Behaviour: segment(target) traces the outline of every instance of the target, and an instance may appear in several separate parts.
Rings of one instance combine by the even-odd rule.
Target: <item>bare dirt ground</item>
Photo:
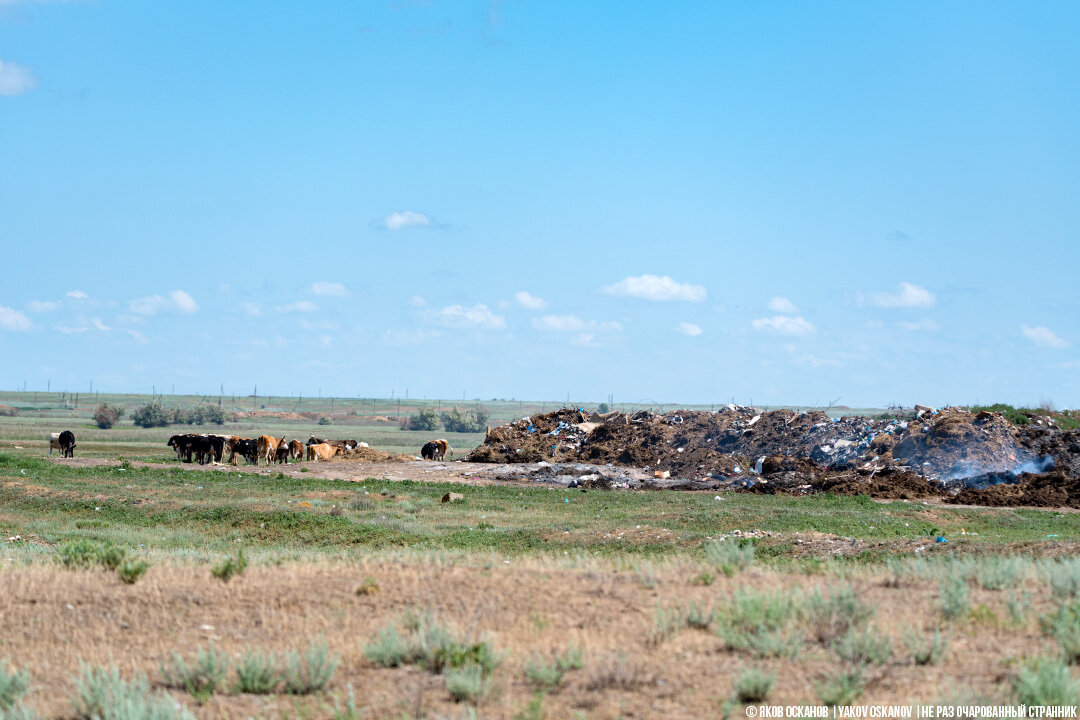
[[[192,471],[215,472],[232,472],[270,476],[282,473],[298,478],[315,477],[332,480],[361,481],[369,479],[405,480],[423,482],[447,482],[481,486],[496,484],[496,480],[483,476],[483,472],[490,469],[492,465],[483,463],[410,461],[360,462],[349,459],[335,459],[330,461],[266,465],[193,464],[172,464]],[[64,459],[54,458],[53,461],[86,468],[114,466],[119,465],[120,461],[103,458],[77,458]],[[161,468],[161,464],[130,460],[130,465],[136,467]]]
[[[135,586],[122,585],[112,574],[45,567],[6,570],[0,601],[1,653],[18,667],[31,667],[35,689],[30,702],[46,717],[63,717],[70,712],[71,676],[82,662],[117,666],[126,675],[139,671],[160,682],[159,664],[176,651],[187,657],[211,642],[232,657],[252,647],[280,653],[324,638],[342,663],[326,694],[309,697],[216,694],[200,709],[185,691],[170,691],[203,718],[286,717],[329,717],[333,698],[343,698],[351,685],[366,717],[459,717],[441,677],[416,667],[380,669],[365,658],[363,648],[379,630],[400,623],[406,610],[427,611],[468,638],[488,640],[503,657],[492,694],[479,707],[479,717],[512,718],[534,697],[522,668],[532,658],[550,659],[573,645],[584,650],[585,663],[543,700],[545,717],[634,718],[717,718],[737,676],[750,666],[777,673],[771,703],[817,704],[815,685],[841,669],[830,652],[810,638],[796,659],[755,659],[726,645],[710,630],[683,628],[667,638],[656,639],[656,608],[720,605],[739,589],[779,592],[797,585],[806,591],[840,586],[836,578],[784,575],[755,567],[730,579],[721,576],[711,585],[693,584],[701,566],[664,566],[648,584],[631,570],[620,571],[586,562],[583,567],[537,560],[479,562],[456,566],[425,560],[367,560],[360,554],[355,565],[255,567],[226,585],[212,578],[206,567],[155,567]],[[1031,621],[1025,628],[1005,627],[1004,593],[973,589],[973,603],[987,609],[951,628],[947,656],[939,666],[917,666],[905,652],[901,636],[911,629],[930,632],[940,624],[936,584],[869,574],[848,580],[860,599],[877,609],[872,625],[893,640],[894,658],[870,671],[871,680],[860,703],[954,702],[960,697],[1001,698],[1017,657],[1036,653],[1045,642]],[[377,582],[377,592],[358,594],[365,577]]]

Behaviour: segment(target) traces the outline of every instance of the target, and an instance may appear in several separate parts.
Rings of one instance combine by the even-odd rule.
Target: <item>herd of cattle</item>
[[[227,454],[227,463],[236,464],[238,457],[242,457],[252,464],[287,463],[291,460],[305,460],[327,461],[339,455],[347,456],[369,445],[355,440],[330,440],[311,436],[305,445],[298,441],[266,435],[255,438],[244,438],[237,436],[184,434],[171,437],[167,445],[175,450],[179,461],[203,463],[222,462]],[[453,453],[447,441],[440,439],[425,444],[421,450],[422,459],[443,460],[448,452]]]
[[[299,441],[265,435],[255,438],[243,438],[238,436],[182,434],[172,436],[167,443],[176,453],[178,459],[183,462],[204,464],[221,461],[227,455],[229,464],[235,464],[238,456],[255,465],[264,460],[267,465],[275,463],[287,463],[291,460],[308,460],[327,461],[339,455],[346,456],[369,445],[355,440],[332,440],[310,437],[305,445]],[[49,435],[50,455],[54,449],[59,449],[64,457],[74,457],[75,437],[71,431],[67,430]],[[449,452],[453,458],[453,450],[445,439],[429,441],[421,449],[421,457],[426,460],[443,460]]]

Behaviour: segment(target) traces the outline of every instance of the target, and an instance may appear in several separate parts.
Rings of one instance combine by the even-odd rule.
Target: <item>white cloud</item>
[[[32,328],[33,324],[23,312],[10,308],[0,306],[0,328],[12,331],[26,331]]]
[[[599,344],[595,340],[595,334],[589,333],[577,333],[570,341],[572,345],[584,347],[599,347]]]
[[[87,299],[89,296],[84,292],[80,290],[73,290],[66,293],[67,297],[75,299]]]
[[[414,307],[421,307],[426,306],[427,302],[423,296],[417,294],[410,297],[410,305]]]
[[[698,325],[686,322],[682,322],[676,327],[676,331],[682,334],[693,337],[701,335],[703,331]]]
[[[533,327],[539,330],[559,332],[594,333],[598,331],[607,332],[621,332],[623,328],[620,323],[613,321],[586,321],[572,314],[567,315],[548,315],[541,318],[533,318],[532,323]]]
[[[433,219],[424,213],[408,210],[404,211],[394,212],[387,216],[383,221],[383,225],[387,230],[395,231],[412,227],[422,227],[429,228],[433,226]]]
[[[199,309],[197,304],[190,294],[182,290],[175,290],[170,293],[170,297],[176,309],[183,313],[189,314],[195,312]]]
[[[61,304],[59,301],[43,301],[33,300],[28,303],[27,308],[30,312],[38,313],[54,311],[60,308]]]
[[[878,292],[873,294],[871,300],[874,305],[884,308],[917,308],[930,309],[936,305],[936,296],[931,291],[908,282],[901,282],[899,286],[899,291],[895,293]]]
[[[514,296],[518,304],[527,309],[534,310],[539,310],[544,309],[547,305],[546,301],[539,297],[531,295],[528,291],[518,291]]]
[[[940,329],[940,325],[937,321],[928,318],[917,321],[902,321],[898,323],[899,327],[905,330],[912,331],[936,331]]]
[[[436,312],[432,316],[433,321],[446,327],[469,329],[477,329],[498,330],[506,328],[506,323],[504,318],[493,313],[486,305],[481,303],[469,308],[458,305],[447,306]]]
[[[129,307],[132,312],[139,315],[153,315],[165,311],[173,311],[188,314],[198,311],[198,305],[190,294],[182,290],[175,290],[170,293],[168,298],[156,295],[135,299],[129,302]]]
[[[318,310],[318,306],[314,302],[303,300],[305,301],[299,301],[280,306],[275,307],[276,311],[281,313],[302,312],[314,312]]]
[[[262,310],[260,305],[256,303],[247,302],[243,302],[242,305],[247,313],[252,316],[262,316]]]
[[[338,297],[347,297],[350,293],[344,284],[324,281],[318,281],[312,284],[311,290],[314,294],[318,295]]]
[[[626,278],[612,285],[606,286],[602,290],[605,294],[626,297],[634,297],[656,301],[664,301],[677,300],[695,302],[701,302],[706,298],[707,292],[703,286],[677,282],[670,277],[646,274],[639,276]]]
[[[20,95],[33,89],[37,84],[36,76],[31,69],[13,63],[0,60],[0,96],[11,96]]]
[[[778,315],[770,318],[762,318],[752,321],[752,327],[756,330],[770,330],[783,335],[802,337],[813,335],[816,331],[815,327],[802,317],[791,317]]]
[[[772,298],[768,304],[768,309],[778,313],[793,314],[798,312],[797,308],[788,298],[777,296]]]
[[[1043,326],[1031,327],[1022,324],[1021,329],[1022,334],[1036,345],[1040,347],[1057,348],[1064,348],[1070,345],[1068,341],[1062,338],[1048,328]]]
[[[104,332],[110,332],[112,328],[104,324],[100,318],[86,318],[80,317],[77,319],[79,324],[75,326],[60,325],[56,326],[57,330],[65,334],[73,334],[86,332],[95,329]]]

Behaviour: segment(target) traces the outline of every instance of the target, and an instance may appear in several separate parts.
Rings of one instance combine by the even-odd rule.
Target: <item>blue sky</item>
[[[884,404],[1055,401],[1060,408],[1080,406],[1080,303],[1077,290],[1080,165],[1080,6],[1071,2],[765,2],[595,3],[492,1],[264,3],[0,0],[0,243],[6,263],[0,284],[0,381],[4,387],[67,389],[213,391],[352,395],[560,399],[625,401]]]

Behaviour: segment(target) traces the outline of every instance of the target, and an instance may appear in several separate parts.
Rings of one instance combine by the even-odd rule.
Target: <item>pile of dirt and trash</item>
[[[641,478],[612,480],[611,487],[676,487],[686,489],[734,488],[757,493],[796,493],[827,492],[897,499],[971,497],[982,492],[989,500],[998,486],[1012,487],[996,491],[1020,504],[1067,506],[1080,501],[1080,488],[1061,479],[1080,477],[1080,430],[1064,431],[1051,424],[1015,426],[998,413],[921,407],[903,418],[831,417],[821,411],[763,410],[730,404],[718,411],[614,412],[603,414],[570,408],[525,418],[489,430],[484,442],[465,459],[474,462],[568,466],[581,462],[591,467],[632,468],[641,473]]]

